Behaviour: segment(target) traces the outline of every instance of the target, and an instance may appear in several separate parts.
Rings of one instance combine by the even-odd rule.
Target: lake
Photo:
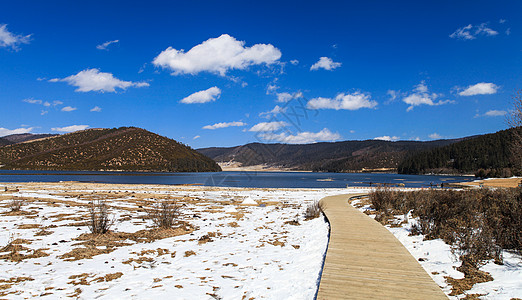
[[[325,173],[303,172],[234,172],[230,171],[201,173],[151,173],[129,172],[95,171],[42,171],[0,170],[0,182],[48,182],[71,181],[102,183],[131,184],[164,184],[169,185],[192,184],[210,186],[234,187],[269,188],[344,188],[348,186],[359,186],[366,187],[377,184],[386,184],[392,186],[396,186],[401,183],[408,187],[428,187],[442,184],[475,180],[474,177],[466,176],[432,175],[409,175],[374,173]]]

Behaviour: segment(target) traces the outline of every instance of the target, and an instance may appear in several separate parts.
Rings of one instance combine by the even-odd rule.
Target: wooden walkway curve
[[[324,212],[330,223],[330,238],[318,292],[316,299],[448,299],[442,291],[405,247],[382,225],[353,207],[348,202],[349,197],[357,196],[357,194],[324,197],[320,202]]]

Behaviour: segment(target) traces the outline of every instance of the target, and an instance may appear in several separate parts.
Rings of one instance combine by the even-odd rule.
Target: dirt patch
[[[96,246],[88,246],[86,247],[76,248],[71,251],[64,254],[58,257],[58,258],[63,259],[66,261],[74,261],[82,259],[89,259],[97,255],[110,253],[115,250],[117,249],[113,247],[104,249],[97,248]]]
[[[23,224],[18,226],[18,229],[31,229],[38,228],[42,225],[36,224]]]
[[[461,295],[466,291],[471,289],[474,284],[492,281],[493,277],[489,273],[479,270],[476,268],[467,264],[463,263],[457,270],[465,274],[465,277],[461,279],[455,279],[449,276],[445,276],[446,281],[452,286],[452,290],[449,296]]]
[[[196,254],[194,251],[190,250],[189,251],[185,251],[184,257],[188,257],[193,255],[197,255]]]

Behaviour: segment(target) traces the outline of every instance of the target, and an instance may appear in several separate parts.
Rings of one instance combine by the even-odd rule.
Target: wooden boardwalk
[[[356,194],[326,197],[321,200],[323,210],[330,223],[331,229],[327,253],[318,292],[316,299],[448,299],[442,291],[405,247],[383,226],[349,204],[347,200]]]

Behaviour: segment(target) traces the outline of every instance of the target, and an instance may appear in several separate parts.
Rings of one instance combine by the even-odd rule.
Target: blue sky
[[[167,4],[163,1],[148,1],[137,4],[127,1],[44,1],[3,1],[0,9],[0,135],[25,132],[40,133],[62,133],[84,128],[137,126],[180,141],[194,147],[231,146],[252,142],[304,143],[355,139],[422,140],[459,137],[494,132],[506,128],[503,115],[509,112],[511,96],[521,87],[522,45],[521,1],[349,1],[295,2],[264,1],[260,4],[241,1],[183,1]]]

